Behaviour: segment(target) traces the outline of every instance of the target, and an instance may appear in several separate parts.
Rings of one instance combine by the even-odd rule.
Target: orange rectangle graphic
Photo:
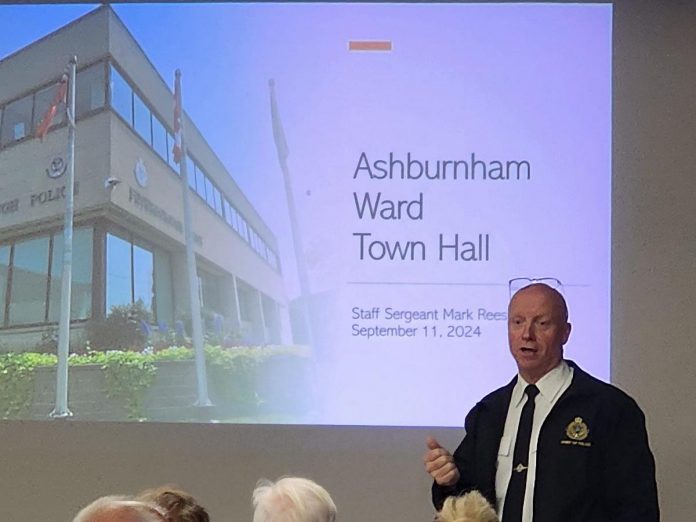
[[[349,51],[392,51],[392,42],[385,40],[351,40],[348,45]]]

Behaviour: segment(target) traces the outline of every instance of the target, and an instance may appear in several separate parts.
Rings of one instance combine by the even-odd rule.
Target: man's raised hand
[[[423,458],[426,470],[439,486],[452,486],[456,484],[460,477],[459,471],[456,466],[452,455],[444,448],[439,443],[434,437],[428,436],[426,440],[427,450]]]

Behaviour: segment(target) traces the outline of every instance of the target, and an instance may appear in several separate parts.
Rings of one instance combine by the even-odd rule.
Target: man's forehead
[[[566,309],[565,301],[559,292],[544,284],[535,284],[526,287],[518,291],[511,299],[509,306],[510,310],[530,307],[539,308],[546,308],[563,311]]]

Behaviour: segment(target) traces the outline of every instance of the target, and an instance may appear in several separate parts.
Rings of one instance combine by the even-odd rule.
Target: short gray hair
[[[336,507],[329,493],[321,486],[310,480],[297,477],[285,477],[274,483],[268,480],[263,479],[258,482],[252,496],[254,511],[253,522],[334,522],[336,518]]]
[[[166,517],[158,507],[152,504],[132,499],[131,497],[121,496],[106,496],[97,499],[80,511],[73,520],[73,522],[89,522],[99,515],[105,515],[110,513],[122,515],[130,515],[132,520],[139,522],[166,522]]]

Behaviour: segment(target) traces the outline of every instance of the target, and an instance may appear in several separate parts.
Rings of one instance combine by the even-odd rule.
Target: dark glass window
[[[220,191],[216,188],[218,187],[213,186],[213,191],[214,207],[217,213],[221,216],[223,216],[222,199],[222,197]]]
[[[207,203],[210,207],[214,209],[215,207],[213,191],[213,185],[210,179],[205,175],[204,176],[205,190],[206,196],[205,198]]]
[[[3,112],[2,128],[0,132],[0,144],[4,146],[19,140],[27,136],[31,133],[33,94],[10,103],[5,108]]]
[[[149,109],[137,94],[134,94],[134,127],[136,131],[148,144],[152,144],[152,137],[151,114]]]
[[[232,226],[233,224],[233,216],[232,212],[233,212],[232,208],[228,200],[224,199],[223,203],[224,207],[225,219],[228,225]]]
[[[206,192],[205,179],[205,175],[201,169],[196,166],[195,178],[196,184],[196,191],[199,196],[205,200],[206,200]]]
[[[110,72],[110,82],[111,106],[115,112],[119,114],[130,126],[133,122],[133,92],[131,88],[125,80],[115,68],[111,65]]]
[[[35,95],[34,119],[33,128],[35,131],[48,111],[56,96],[60,87],[57,83],[38,91]],[[61,124],[65,121],[65,105],[61,103],[58,107],[53,119],[51,127]]]
[[[239,306],[239,313],[241,321],[249,322],[253,322],[255,316],[257,315],[255,311],[257,304],[253,290],[247,285],[238,280],[237,281],[237,291]]]
[[[71,320],[91,318],[92,286],[93,233],[91,228],[80,228],[75,230],[73,237],[73,260],[71,298]],[[62,289],[63,249],[64,238],[62,234],[55,234],[53,238],[51,273],[51,279],[49,293],[49,305],[48,318],[49,322],[57,322],[60,318],[61,293]]]
[[[241,227],[240,220],[241,218],[235,207],[231,207],[232,213],[232,225],[234,230],[241,235]]]
[[[154,149],[165,162],[168,162],[167,135],[166,129],[160,120],[153,114],[152,119],[152,145]]]
[[[105,70],[104,63],[97,63],[79,72],[76,77],[76,113],[78,117],[95,110],[103,107],[105,103]]]
[[[154,286],[153,269],[154,265],[152,252],[137,245],[133,245],[133,302],[142,301],[146,308],[152,311],[152,307],[154,294]]]
[[[127,305],[132,303],[132,278],[131,243],[111,234],[107,234],[106,257],[106,312],[108,313],[113,306]]]
[[[241,233],[243,238],[248,242],[250,241],[249,230],[248,226],[245,219],[244,218],[240,216],[240,227]]]
[[[36,323],[41,323],[45,322],[46,302],[46,295],[48,279],[48,262],[49,240],[48,236],[15,243],[14,250],[11,299],[9,305],[9,324],[14,325]]]
[[[154,257],[152,251],[111,234],[107,234],[106,295],[107,313],[113,306],[128,305],[141,300],[147,310],[152,311],[155,293],[154,282]]]
[[[199,273],[199,282],[201,290],[202,306],[209,311],[220,313],[222,312],[222,306],[221,291],[222,285],[219,277],[203,272]]]

